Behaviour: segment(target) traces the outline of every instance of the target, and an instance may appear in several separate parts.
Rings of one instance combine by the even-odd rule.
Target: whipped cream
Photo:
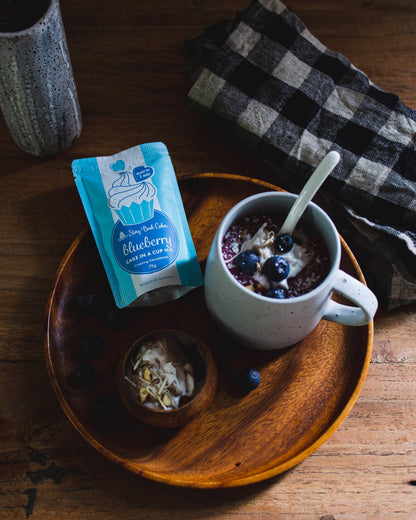
[[[258,252],[260,259],[260,268],[265,263],[268,258],[277,254],[286,259],[289,265],[289,273],[288,278],[295,277],[309,263],[313,260],[313,256],[309,249],[295,242],[291,250],[285,253],[277,253],[274,249],[273,245],[275,240],[275,232],[267,230],[267,224],[265,221],[253,236],[248,235],[246,239],[241,246],[240,252],[247,250],[253,249]],[[259,271],[254,275],[255,279],[265,287],[270,285],[266,277]],[[286,279],[281,282],[271,285],[274,287],[282,286],[287,287]]]
[[[265,295],[271,289],[282,288],[286,299],[302,295],[314,289],[327,275],[329,268],[329,260],[327,248],[325,244],[317,233],[300,223],[296,229],[292,249],[284,253],[280,252],[280,242],[278,236],[280,232],[282,217],[269,215],[251,215],[242,218],[234,223],[224,235],[222,242],[222,255],[229,271],[236,281],[248,289],[258,294]],[[278,256],[285,259],[289,268],[287,277],[278,282],[271,279],[268,265],[267,270],[267,277],[264,271],[265,264],[272,256]],[[238,266],[239,262],[237,258],[242,252],[254,250],[258,257],[256,265],[249,267],[249,272],[246,272]]]
[[[267,223],[264,223],[257,231],[253,236],[248,235],[246,239],[242,244],[239,253],[248,250],[256,250],[260,257],[260,265],[263,265],[266,260],[274,254],[272,247],[275,237],[274,232],[266,230]]]

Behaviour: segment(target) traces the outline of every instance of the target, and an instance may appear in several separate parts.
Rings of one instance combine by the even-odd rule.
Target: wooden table
[[[189,85],[183,71],[187,61],[180,42],[245,7],[243,0],[154,0],[148,3],[129,0],[85,2],[80,0],[60,0],[84,121],[82,137],[70,150],[52,159],[40,159],[25,154],[14,145],[3,122],[0,126],[1,245],[0,298],[0,519],[158,519],[203,519],[208,518],[354,520],[358,518],[400,520],[416,518],[416,391],[414,338],[416,307],[411,306],[388,313],[381,311],[376,315],[373,357],[366,383],[351,413],[332,437],[307,459],[283,475],[244,488],[216,490],[196,490],[166,486],[132,474],[101,456],[81,437],[64,414],[51,387],[43,356],[44,307],[58,264],[76,235],[88,224],[73,182],[70,164],[74,158],[112,154],[140,143],[161,140],[168,146],[178,176],[205,171],[233,173],[256,177],[279,184],[275,176],[247,151],[224,141],[183,105]],[[331,1],[291,0],[289,5],[323,43],[344,54],[382,88],[399,94],[404,102],[416,108],[416,2],[409,0],[364,2],[356,0]]]

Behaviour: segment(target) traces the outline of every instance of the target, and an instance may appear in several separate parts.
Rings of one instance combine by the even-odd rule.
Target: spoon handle
[[[338,163],[340,159],[339,153],[335,151],[331,151],[324,157],[303,188],[288,214],[278,234],[292,234],[294,229],[307,206],[317,191]]]

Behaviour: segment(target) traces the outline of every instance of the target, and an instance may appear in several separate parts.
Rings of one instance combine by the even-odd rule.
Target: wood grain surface
[[[1,248],[0,293],[0,519],[49,519],[53,518],[103,520],[119,518],[155,520],[236,519],[354,520],[358,519],[405,520],[416,518],[416,406],[415,351],[416,305],[389,312],[379,311],[376,316],[373,355],[365,385],[352,411],[331,438],[300,464],[285,473],[265,481],[235,489],[196,490],[168,486],[135,475],[107,459],[89,445],[69,421],[55,395],[45,365],[42,342],[45,306],[58,265],[72,242],[87,223],[73,180],[70,165],[74,158],[111,154],[143,142],[161,140],[167,144],[178,176],[206,171],[231,173],[260,178],[279,185],[279,178],[249,152],[222,138],[183,106],[189,84],[183,72],[187,60],[180,43],[209,25],[230,16],[248,4],[240,0],[154,0],[150,2],[60,0],[84,121],[81,138],[70,150],[52,159],[37,159],[20,151],[13,143],[5,125],[0,121]],[[379,86],[399,95],[403,101],[416,109],[416,4],[413,0],[381,1],[292,0],[288,4],[324,44],[344,54]]]

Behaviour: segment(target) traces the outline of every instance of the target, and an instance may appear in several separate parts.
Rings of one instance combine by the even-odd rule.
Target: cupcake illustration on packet
[[[132,172],[125,170],[125,163],[121,159],[110,165],[111,170],[119,173],[119,177],[113,182],[112,186],[108,192],[108,198],[109,206],[115,211],[123,225],[135,225],[144,222],[153,218],[154,212],[154,199],[158,191],[151,180],[155,170],[152,167],[138,166],[134,168]]]

